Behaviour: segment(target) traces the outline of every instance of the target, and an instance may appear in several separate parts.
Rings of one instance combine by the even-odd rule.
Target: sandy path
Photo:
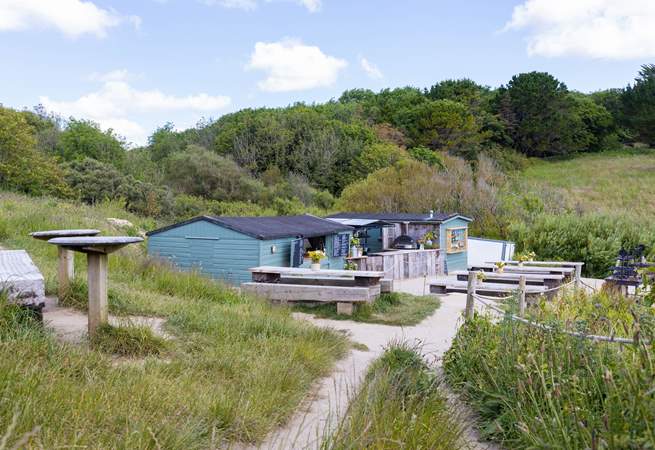
[[[47,297],[43,315],[45,326],[53,331],[57,338],[64,342],[75,343],[83,342],[87,338],[88,320],[86,313],[80,311],[72,308],[58,306],[55,297]],[[120,325],[128,321],[134,324],[150,326],[155,333],[165,338],[170,338],[162,328],[165,320],[161,318],[136,316],[119,317],[110,315],[109,322],[113,325]]]
[[[379,356],[390,342],[401,340],[421,346],[423,353],[439,367],[440,358],[449,347],[456,333],[465,304],[465,294],[453,294],[442,297],[442,305],[435,313],[416,326],[402,327],[315,318],[309,314],[295,313],[296,318],[309,321],[318,326],[325,326],[347,332],[353,341],[364,344],[369,348],[368,352],[354,350],[345,358],[337,363],[335,370],[330,376],[322,379],[313,393],[299,409],[286,426],[274,432],[258,447],[244,447],[252,449],[256,448],[269,449],[314,449],[319,446],[323,436],[329,433],[345,413],[348,405],[348,398],[356,391],[369,364]],[[396,283],[395,290],[416,294],[423,294],[423,279]],[[467,430],[466,435],[476,448],[493,448],[490,446],[479,444],[474,430]]]

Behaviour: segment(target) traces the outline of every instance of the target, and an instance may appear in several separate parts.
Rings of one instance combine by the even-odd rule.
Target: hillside
[[[600,212],[614,214],[625,214],[640,216],[655,216],[655,150],[630,151],[624,150],[613,152],[605,152],[594,154],[587,154],[564,160],[535,160],[521,175],[521,179],[537,191],[547,188],[552,189],[562,194],[568,206],[578,211],[587,212]]]

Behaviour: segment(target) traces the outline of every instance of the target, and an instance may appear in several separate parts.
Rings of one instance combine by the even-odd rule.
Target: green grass
[[[167,347],[167,341],[163,338],[155,334],[149,326],[130,323],[127,322],[118,326],[103,323],[91,339],[91,345],[97,350],[107,354],[128,357],[136,357],[159,356],[163,354]]]
[[[323,304],[315,306],[295,306],[296,310],[312,314],[318,317],[340,320],[351,320],[359,322],[373,323],[389,325],[406,326],[416,325],[429,316],[441,305],[438,298],[434,296],[415,296],[408,293],[382,293],[379,298],[372,304],[358,304],[352,316],[337,314],[336,304]]]
[[[322,449],[442,449],[446,450],[468,448],[462,437],[462,428],[457,414],[449,408],[439,382],[433,371],[429,369],[418,350],[403,344],[394,344],[372,365],[360,390],[351,401],[346,415],[332,435],[322,443]]]
[[[655,212],[655,150],[643,150],[639,151],[623,150],[583,155],[563,160],[533,160],[530,166],[521,173],[520,179],[524,180],[534,189],[538,191],[540,187],[553,188],[563,194],[567,206],[579,211],[594,211],[614,213],[628,213],[632,215],[652,217]]]
[[[38,428],[27,446],[49,448],[68,447],[156,449],[204,449],[237,441],[258,442],[272,429],[284,423],[298,406],[316,379],[329,373],[336,359],[344,355],[350,345],[344,336],[294,320],[286,308],[272,307],[266,302],[242,295],[227,287],[194,273],[180,273],[146,259],[143,245],[134,245],[109,256],[110,313],[117,315],[138,314],[165,318],[165,332],[170,335],[163,359],[152,355],[139,365],[114,363],[114,357],[92,346],[65,344],[31,326],[11,326],[0,334],[0,432],[11,429],[16,440]],[[56,292],[56,247],[29,237],[30,231],[61,228],[99,228],[106,234],[119,234],[106,223],[106,217],[124,217],[142,229],[155,228],[155,223],[123,212],[120,204],[111,203],[88,207],[50,199],[35,199],[3,192],[0,196],[0,218],[5,235],[0,245],[7,248],[25,248],[46,277],[48,292]],[[85,283],[81,277],[74,285],[68,304],[84,307]],[[139,347],[140,338],[131,334],[123,345],[128,353]],[[77,274],[85,274],[85,259],[76,255]],[[16,416],[15,428],[10,426]]]
[[[444,368],[449,384],[462,393],[481,418],[481,429],[483,436],[499,441],[507,448],[525,449],[544,448],[640,449],[655,448],[655,356],[655,310],[630,301],[601,293],[593,296],[566,296],[552,304],[540,304],[530,312],[531,318],[554,328],[632,337],[639,334],[641,345],[622,345],[592,341],[569,336],[558,331],[546,331],[505,319],[497,320],[479,315],[461,327],[451,347],[444,357]]]

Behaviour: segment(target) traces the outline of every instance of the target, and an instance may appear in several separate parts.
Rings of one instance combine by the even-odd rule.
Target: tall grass
[[[458,417],[449,407],[434,371],[427,366],[418,349],[404,344],[393,344],[370,368],[361,389],[351,401],[347,414],[332,435],[322,443],[322,449],[462,449],[467,448]]]
[[[655,342],[646,343],[653,338],[653,313],[643,309],[638,313],[611,297],[591,296],[586,298],[565,297],[560,303],[541,311],[532,312],[534,318],[556,327],[580,329],[586,332],[609,332],[623,329],[623,334],[632,337],[639,329],[642,339],[639,345],[621,345],[613,343],[598,343],[566,335],[557,331],[540,330],[506,319],[495,322],[488,317],[479,315],[462,326],[444,360],[444,368],[450,384],[461,391],[478,412],[483,420],[482,432],[488,437],[499,441],[509,448],[585,448],[642,449],[655,447]]]
[[[47,448],[82,446],[94,448],[141,448],[204,449],[237,441],[258,442],[268,432],[286,421],[317,378],[329,372],[335,360],[344,354],[348,347],[347,339],[333,332],[293,320],[288,309],[271,307],[268,303],[246,296],[196,273],[179,273],[164,265],[155,264],[146,258],[143,246],[136,245],[111,255],[109,273],[110,313],[151,315],[165,318],[165,332],[171,336],[163,358],[149,357],[141,364],[121,364],[100,348],[59,343],[49,334],[11,325],[8,332],[0,333],[0,430],[10,429],[15,410],[20,409],[11,436],[22,436],[41,426],[39,432],[32,438],[33,446]],[[0,216],[6,224],[7,235],[0,244],[8,248],[26,248],[46,277],[48,292],[56,291],[56,247],[29,238],[28,233],[37,230],[80,227],[101,229],[105,234],[119,234],[106,223],[106,217],[124,217],[143,229],[153,228],[155,223],[123,212],[119,206],[110,203],[91,207],[75,205],[57,200],[28,198],[20,195],[1,193],[0,198]],[[69,305],[84,307],[86,283],[79,276],[67,300]],[[78,275],[85,274],[85,258],[75,257]],[[140,341],[131,335],[125,348],[132,351]]]

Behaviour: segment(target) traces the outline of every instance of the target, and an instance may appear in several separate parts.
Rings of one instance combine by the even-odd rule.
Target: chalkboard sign
[[[291,242],[291,267],[299,267],[303,264],[304,260],[304,239],[297,239]]]
[[[344,257],[348,256],[349,244],[350,239],[350,235],[346,234],[339,234],[334,236],[333,243],[333,257]]]

